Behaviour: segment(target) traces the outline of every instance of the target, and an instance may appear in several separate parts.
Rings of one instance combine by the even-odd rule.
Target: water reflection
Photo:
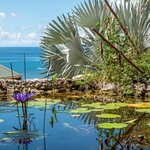
[[[100,118],[96,117],[97,111],[93,112],[77,114],[73,115],[76,116],[73,118],[79,119],[85,123],[83,124],[94,124],[96,129],[98,131],[96,140],[97,140],[100,146],[100,150],[110,149],[111,150],[120,149],[118,150],[129,149],[139,149],[141,150],[148,149],[150,148],[150,129],[146,124],[147,121],[150,120],[150,118],[148,114],[144,113],[140,114],[136,112],[135,111],[134,109],[125,107],[126,108],[117,109],[113,110],[106,110],[105,112],[120,114],[122,117],[119,119],[108,119]],[[127,128],[121,129],[104,129],[106,128],[99,129],[97,126],[98,123],[109,122],[118,122],[118,121],[123,123],[124,122],[129,122],[132,124],[129,124]],[[64,106],[64,112],[66,112],[70,109],[75,109],[79,107],[81,107],[81,103],[83,102],[76,103],[78,102],[72,102],[68,103],[67,101],[65,108]],[[146,135],[145,131],[148,131],[149,133],[147,134]],[[104,113],[104,110],[103,112],[100,113]]]
[[[150,122],[150,116],[145,113],[139,113],[135,111],[135,108],[122,107],[118,109],[112,109],[100,111],[93,111],[86,113],[70,113],[71,111],[80,107],[89,101],[84,100],[78,101],[70,101],[54,103],[52,104],[49,99],[45,100],[47,101],[43,100],[42,106],[40,101],[40,107],[35,108],[37,105],[31,106],[25,119],[22,115],[17,116],[17,118],[20,117],[22,130],[18,127],[18,123],[14,123],[14,117],[10,118],[11,122],[10,123],[14,130],[8,131],[9,127],[3,128],[8,130],[0,137],[0,143],[10,144],[12,143],[17,145],[16,149],[21,150],[25,149],[25,150],[33,148],[32,146],[36,149],[40,143],[41,149],[48,150],[50,146],[55,149],[69,149],[73,150],[77,149],[88,150],[98,150],[124,149],[141,149],[145,150],[150,148],[150,129],[147,122]],[[102,128],[98,128],[98,123],[106,123],[106,122],[110,123],[114,122],[119,123],[128,123],[128,126],[125,128],[118,129],[110,128],[112,129]],[[121,118],[100,118],[95,115],[100,114],[104,113],[113,113],[121,115]],[[14,116],[17,114],[17,110],[11,115]],[[14,111],[14,107],[9,105]],[[3,112],[2,114],[6,114],[6,111]],[[38,125],[37,120],[40,120]],[[94,142],[93,141],[97,142],[97,146]],[[70,147],[67,145],[72,144]],[[12,148],[7,148],[9,150]],[[9,109],[5,107],[4,108]]]

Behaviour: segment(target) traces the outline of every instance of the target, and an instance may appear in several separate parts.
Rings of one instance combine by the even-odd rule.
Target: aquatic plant
[[[23,93],[18,92],[14,93],[12,97],[18,102],[24,103],[22,102],[28,102],[30,100],[32,99],[30,98],[36,94],[35,92],[29,93],[31,92],[25,92]]]
[[[128,126],[128,124],[122,123],[99,123],[98,126],[98,128],[104,128],[108,129],[117,128],[119,129],[124,128]]]
[[[137,109],[134,111],[146,113],[150,113],[150,109]]]
[[[96,115],[96,117],[105,118],[120,118],[121,116],[117,114],[107,114],[103,113],[105,114]]]
[[[32,99],[30,98],[36,94],[35,92],[29,93],[31,92],[27,92],[19,93],[21,92],[17,92],[12,95],[12,96],[17,102],[17,109],[18,107],[18,103],[21,103],[22,107],[23,121],[23,130],[28,130],[27,121],[28,114],[27,113],[27,106],[28,108],[27,103],[28,101]],[[20,121],[20,116],[19,118],[20,114],[18,114],[19,120],[19,124],[21,124]],[[20,126],[21,128],[21,125]]]

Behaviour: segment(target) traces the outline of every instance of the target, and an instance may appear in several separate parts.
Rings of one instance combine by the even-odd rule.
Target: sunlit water
[[[23,142],[23,139],[19,144],[19,138],[21,139],[26,138],[22,135],[19,136],[15,134],[3,134],[11,131],[18,132],[19,126],[19,121],[17,116],[16,105],[5,106],[5,103],[1,102],[0,113],[0,119],[3,119],[5,121],[0,123],[0,150],[89,150],[112,149],[113,145],[117,144],[116,145],[115,149],[121,149],[121,147],[117,141],[117,138],[125,149],[127,148],[127,142],[132,142],[129,145],[129,149],[137,149],[141,148],[140,144],[126,139],[126,138],[122,139],[118,139],[118,134],[123,135],[126,131],[130,129],[129,127],[122,129],[104,129],[106,128],[98,129],[97,126],[98,123],[109,122],[121,122],[123,123],[130,120],[136,119],[143,114],[135,112],[133,108],[129,109],[125,108],[114,110],[107,110],[105,111],[122,115],[120,119],[101,119],[96,117],[96,114],[101,114],[105,112],[92,112],[80,114],[76,113],[77,114],[67,113],[71,110],[73,110],[80,106],[83,101],[79,102],[71,101],[66,103],[57,102],[59,103],[52,105],[48,103],[45,117],[46,117],[44,126],[44,102],[36,108],[35,109],[33,105],[28,108],[28,113],[30,116],[28,120],[28,125],[29,131],[32,131],[35,135]],[[142,133],[139,131],[144,130],[150,133],[149,130],[150,130],[146,123],[150,120],[149,115],[145,114],[141,121],[131,129],[139,134],[143,134],[145,137],[145,133]],[[142,148],[145,150],[150,149],[149,145],[145,146],[145,144]],[[56,111],[56,115],[53,110],[52,112],[52,107]],[[45,125],[45,132],[43,132],[43,128]],[[22,125],[22,118],[20,118]]]
[[[10,68],[10,62],[12,63],[13,67],[14,70],[22,75],[23,79],[24,77],[24,55],[25,53],[26,61],[26,73],[27,79],[30,79],[43,77],[43,75],[39,74],[43,72],[41,63],[40,59],[40,55],[41,51],[40,48],[36,47],[0,47],[0,64],[1,64],[9,68]]]

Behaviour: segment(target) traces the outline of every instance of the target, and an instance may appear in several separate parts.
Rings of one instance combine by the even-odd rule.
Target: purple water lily
[[[26,92],[22,93],[14,93],[12,97],[18,102],[26,102],[30,100],[30,98],[36,94],[35,92],[29,93],[30,92],[24,93]]]

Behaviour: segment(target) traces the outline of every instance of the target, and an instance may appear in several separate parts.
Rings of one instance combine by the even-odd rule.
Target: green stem
[[[19,124],[19,125],[21,131],[21,123],[19,111],[18,102],[17,104],[17,111]]]
[[[26,102],[22,102],[22,106],[23,116],[24,121],[23,119],[23,130],[27,130],[27,111]]]
[[[47,96],[46,94],[45,104],[44,111],[44,115],[43,128],[43,132],[45,135],[45,131],[46,119],[46,114],[47,102]]]

